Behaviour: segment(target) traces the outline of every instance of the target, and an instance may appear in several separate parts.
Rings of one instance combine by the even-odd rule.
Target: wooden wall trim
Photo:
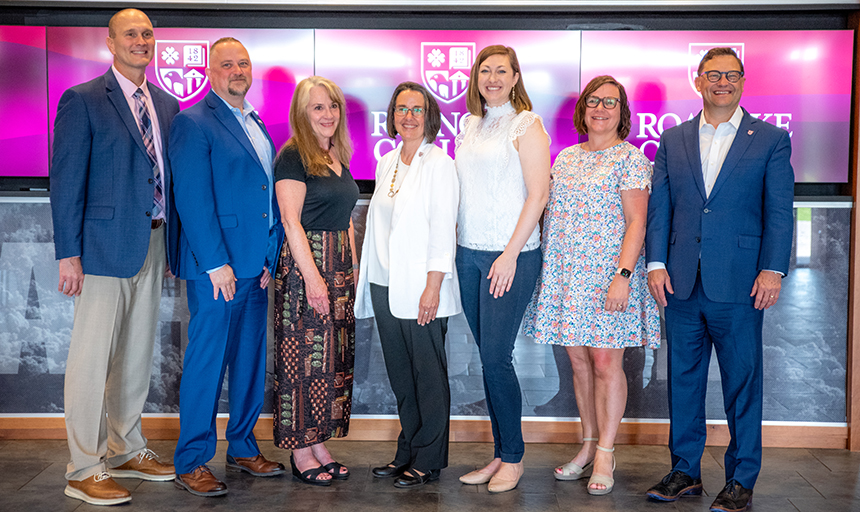
[[[763,425],[763,441],[765,447],[818,448],[845,449],[847,440],[848,426]],[[0,439],[66,439],[66,434],[63,417],[0,417]],[[529,443],[581,443],[581,424],[577,421],[533,421],[523,420],[524,440]],[[669,423],[623,422],[620,427],[616,444],[663,445],[668,443]],[[376,419],[352,418],[349,436],[342,441],[395,441],[399,432],[399,421],[395,419]],[[451,442],[492,442],[490,423],[486,420],[451,420]],[[150,439],[177,439],[179,432],[179,417],[143,417],[144,434]],[[725,446],[729,440],[728,428],[724,424],[708,425],[708,445]],[[272,418],[260,418],[254,431],[258,440],[272,440]],[[217,419],[219,439],[223,439],[227,418]]]
[[[857,140],[860,133],[860,95],[857,88],[860,83],[860,38],[857,33],[860,28],[860,12],[855,12],[849,18],[849,28],[855,29],[855,46],[854,55],[852,121],[851,129],[853,148],[850,158],[850,180],[854,205],[852,209],[850,241],[849,270],[847,348],[846,363],[847,368],[846,395],[846,409],[849,428],[847,447],[852,451],[860,451],[860,404],[855,407],[853,397],[860,399],[860,318],[857,311],[860,299],[860,244],[858,233],[860,226],[860,211],[857,204],[860,199],[860,176],[858,169],[860,162],[860,145]]]

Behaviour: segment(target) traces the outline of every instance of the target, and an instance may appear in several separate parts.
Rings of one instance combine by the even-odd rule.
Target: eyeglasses
[[[399,107],[394,109],[395,116],[403,117],[407,115],[410,111],[413,115],[413,117],[420,117],[424,116],[425,112],[425,108],[421,107],[407,108],[403,107]]]
[[[596,108],[602,103],[605,108],[610,110],[615,108],[620,100],[619,98],[609,97],[602,98],[595,96],[588,96],[585,101],[586,106],[590,108]]]
[[[706,77],[708,81],[712,83],[716,83],[720,81],[722,76],[725,76],[727,81],[731,83],[737,83],[744,74],[742,71],[732,71],[722,72],[714,70],[701,73],[700,76]]]

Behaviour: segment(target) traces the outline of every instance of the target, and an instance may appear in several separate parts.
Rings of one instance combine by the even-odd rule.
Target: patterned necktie
[[[135,104],[138,112],[139,122],[139,129],[141,133],[144,145],[153,166],[154,180],[154,194],[152,214],[152,218],[158,216],[164,209],[163,189],[158,165],[153,137],[153,129],[146,103],[146,98],[143,93],[142,89],[138,88],[134,94]]]

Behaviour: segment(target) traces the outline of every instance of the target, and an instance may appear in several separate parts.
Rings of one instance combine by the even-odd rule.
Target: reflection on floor
[[[721,448],[709,447],[703,457],[704,496],[685,498],[673,504],[648,502],[643,492],[662,477],[669,465],[668,449],[657,446],[617,446],[616,489],[607,497],[593,497],[586,494],[586,481],[556,482],[551,475],[552,468],[574,453],[577,445],[527,444],[525,459],[526,472],[517,489],[498,495],[488,495],[487,486],[468,486],[460,484],[457,477],[488,461],[493,449],[488,444],[454,443],[450,446],[449,468],[443,471],[441,479],[414,490],[394,489],[391,481],[372,478],[370,468],[392,460],[394,443],[331,441],[327,444],[336,458],[351,469],[351,479],[325,487],[313,487],[294,480],[290,475],[264,479],[224,471],[226,444],[221,441],[210,467],[229,486],[226,497],[200,498],[175,488],[171,482],[158,483],[127,479],[117,480],[132,491],[132,502],[122,510],[161,511],[205,510],[218,511],[282,510],[292,512],[323,512],[332,510],[428,512],[485,510],[489,506],[498,512],[533,511],[706,511],[724,483]],[[860,454],[841,450],[765,449],[763,468],[754,493],[754,512],[845,512],[860,510]],[[68,452],[65,441],[0,441],[0,510],[18,512],[107,511],[63,496],[64,475]],[[288,462],[289,454],[264,441],[260,447],[267,458]],[[172,457],[175,441],[152,441],[149,446],[165,459]]]

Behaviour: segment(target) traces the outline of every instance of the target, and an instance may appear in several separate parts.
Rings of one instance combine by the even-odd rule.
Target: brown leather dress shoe
[[[261,453],[256,456],[248,458],[234,457],[227,455],[226,469],[233,471],[242,471],[258,477],[267,477],[280,475],[285,473],[285,467],[283,464],[265,459]]]
[[[184,474],[177,474],[174,481],[175,487],[186,490],[194,495],[204,497],[209,497],[225,495],[227,492],[226,484],[218,480],[207,466],[201,465],[196,468],[192,473]]]
[[[131,501],[131,497],[130,492],[119,484],[115,482],[107,472],[101,472],[81,481],[77,481],[69,480],[63,494],[67,496],[78,499],[90,504],[97,505],[112,505],[124,503]]]
[[[164,464],[159,461],[156,454],[148,449],[144,449],[133,458],[118,467],[109,469],[110,475],[114,478],[137,478],[149,481],[170,481],[174,479],[175,475],[175,470],[173,464]]]

